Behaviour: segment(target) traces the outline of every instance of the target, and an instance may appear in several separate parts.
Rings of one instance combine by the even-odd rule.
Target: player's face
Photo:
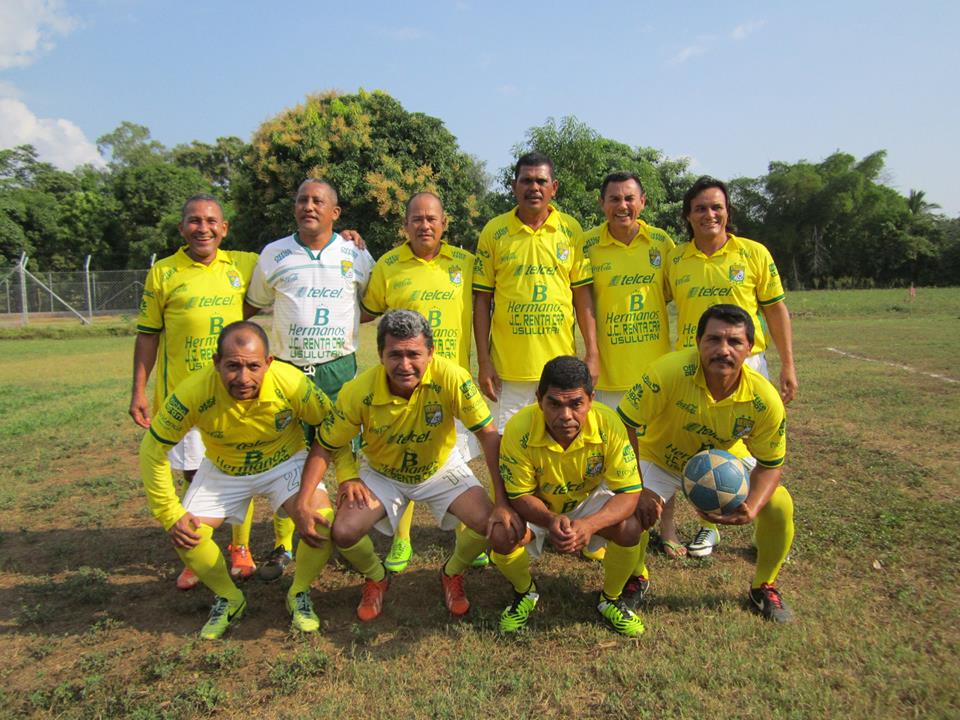
[[[410,205],[404,227],[408,239],[415,255],[425,259],[430,259],[437,254],[446,224],[446,219],[440,202],[434,197],[427,195],[416,197]]]
[[[547,429],[549,433],[561,446],[566,447],[578,436],[592,404],[593,395],[588,395],[582,387],[572,390],[563,390],[550,386],[542,397],[538,397],[538,401],[544,416]]]
[[[728,211],[724,194],[719,188],[707,188],[692,199],[690,212],[687,219],[693,229],[695,240],[709,240],[721,237],[725,240]]]
[[[612,182],[608,184],[601,202],[602,209],[610,228],[616,228],[629,229],[635,226],[638,218],[645,206],[646,198],[637,182],[631,179],[621,182]]]
[[[339,218],[341,211],[340,207],[334,202],[332,193],[326,185],[319,183],[306,183],[299,189],[295,202],[295,217],[300,235],[311,237],[331,232],[335,221]]]
[[[522,211],[533,213],[545,212],[550,202],[557,192],[558,183],[552,176],[550,167],[546,165],[538,166],[522,166],[519,171],[519,175],[513,182],[513,191],[519,207]]]
[[[228,339],[222,354],[214,356],[214,364],[231,397],[238,400],[248,400],[258,397],[262,383],[268,368],[272,361],[272,357],[266,354],[262,343],[256,335],[238,334]]]
[[[740,371],[743,363],[752,350],[752,345],[747,337],[746,326],[742,324],[734,325],[713,317],[707,323],[698,344],[701,364],[705,374],[720,377],[736,376]]]
[[[188,206],[181,222],[178,227],[181,235],[187,243],[187,254],[195,261],[208,265],[215,259],[217,250],[228,231],[228,223],[223,219],[221,210],[218,204],[210,201],[194,201]]]
[[[401,397],[409,398],[420,382],[423,375],[433,356],[433,351],[427,347],[425,336],[421,335],[414,338],[400,339],[388,334],[384,338],[384,347],[381,360],[386,372],[389,386],[392,393]]]

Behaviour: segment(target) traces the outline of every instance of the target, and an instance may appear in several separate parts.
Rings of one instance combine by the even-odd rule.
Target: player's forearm
[[[160,522],[164,529],[168,530],[186,512],[177,495],[173,482],[170,465],[167,455],[168,447],[156,440],[149,431],[144,437],[141,443],[139,457],[141,476],[149,508],[154,517]]]
[[[588,356],[597,354],[596,321],[591,285],[585,285],[573,289],[572,296],[578,326],[584,341],[586,353]]]
[[[261,308],[251,304],[244,300],[243,304],[242,313],[243,319],[246,320],[258,314],[261,310]]]
[[[499,470],[499,452],[501,437],[491,423],[475,433],[484,454],[485,461],[489,472],[496,502],[500,504],[508,504],[505,488]]]
[[[145,393],[147,382],[155,364],[159,345],[159,334],[145,333],[138,333],[135,340],[133,364],[133,377],[132,390],[133,394]]]
[[[525,495],[520,497],[510,500],[510,504],[521,518],[527,522],[546,528],[550,526],[557,514],[549,510],[543,501],[532,495]]]
[[[317,487],[323,479],[331,459],[330,453],[315,441],[311,445],[301,478],[301,483],[297,499],[297,505],[304,506],[309,506],[310,502]]]
[[[769,468],[758,464],[750,474],[750,489],[745,503],[752,509],[754,517],[763,509],[780,482],[783,467]]]
[[[763,313],[769,328],[771,336],[780,358],[781,366],[794,368],[794,359],[792,343],[792,326],[788,310],[784,300],[768,306],[763,306]]]
[[[490,364],[489,346],[491,321],[490,314],[492,303],[492,293],[474,291],[473,325],[477,351],[478,364]]]

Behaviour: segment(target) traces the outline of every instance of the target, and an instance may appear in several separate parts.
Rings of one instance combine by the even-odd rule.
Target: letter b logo
[[[429,324],[431,328],[436,328],[440,326],[441,322],[441,310],[431,310],[428,315]]]
[[[213,336],[219,335],[223,328],[224,322],[222,316],[214,316],[210,318],[210,335]]]
[[[317,308],[315,316],[315,325],[320,326],[326,326],[329,321],[329,308]]]
[[[542,284],[537,284],[533,286],[532,302],[542,302],[546,300],[547,294],[547,286]]]
[[[630,311],[634,312],[639,311],[643,309],[644,299],[642,294],[634,294],[630,296]]]

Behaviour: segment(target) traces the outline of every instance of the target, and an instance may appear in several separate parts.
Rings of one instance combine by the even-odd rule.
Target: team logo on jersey
[[[478,394],[478,389],[472,379],[468,379],[459,388],[465,400],[468,400]]]
[[[462,285],[462,269],[457,265],[452,265],[449,269],[449,274],[450,282],[456,285]]]
[[[661,267],[662,263],[662,257],[659,249],[655,248],[651,248],[649,251],[649,257],[650,263],[652,267],[657,268]]]
[[[739,416],[735,421],[732,432],[732,435],[737,438],[742,438],[748,436],[751,432],[755,423],[752,418],[747,416]]]
[[[589,456],[586,460],[586,465],[585,472],[588,477],[593,477],[602,473],[604,468],[604,457],[600,454],[596,454]]]
[[[565,243],[558,243],[556,249],[556,256],[559,261],[564,262],[569,258],[569,254],[570,250],[568,245]]]
[[[683,375],[688,377],[696,374],[697,364],[686,364],[682,366]]]
[[[753,406],[757,411],[762,412],[766,410],[767,408],[766,404],[763,402],[759,395],[755,395],[752,402]]]
[[[424,419],[427,425],[432,426],[437,426],[443,421],[443,415],[442,406],[436,403],[425,404],[424,411]]]
[[[285,409],[275,414],[275,427],[277,431],[281,431],[287,428],[293,420],[293,411],[290,409]]]
[[[348,279],[353,277],[353,262],[350,260],[341,260],[341,276]]]
[[[745,266],[736,264],[729,267],[729,279],[731,282],[739,284],[744,282],[745,278]]]
[[[636,464],[636,457],[632,445],[626,444],[623,449],[622,454],[624,462],[631,464]]]
[[[227,277],[229,281],[231,286],[238,289],[242,286],[242,281],[240,276],[238,272],[234,270],[229,270],[227,273]]]

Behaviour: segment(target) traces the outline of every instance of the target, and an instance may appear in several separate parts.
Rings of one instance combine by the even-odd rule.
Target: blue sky
[[[726,3],[566,2],[526,4],[473,0],[438,2],[294,3],[113,0],[1,0],[0,5],[0,148],[32,141],[45,159],[64,167],[96,159],[95,139],[127,119],[147,126],[166,145],[233,135],[248,139],[261,122],[319,90],[385,89],[408,109],[440,117],[466,150],[485,161],[491,174],[510,162],[512,146],[523,140],[526,129],[551,117],[574,115],[604,135],[626,143],[656,147],[670,157],[689,156],[694,170],[724,178],[765,174],[769,160],[818,161],[839,149],[859,157],[879,149],[888,150],[885,182],[905,194],[911,188],[921,189],[949,215],[960,215],[960,198],[953,180],[960,155],[960,96],[955,75],[960,65],[960,2],[730,2]]]

